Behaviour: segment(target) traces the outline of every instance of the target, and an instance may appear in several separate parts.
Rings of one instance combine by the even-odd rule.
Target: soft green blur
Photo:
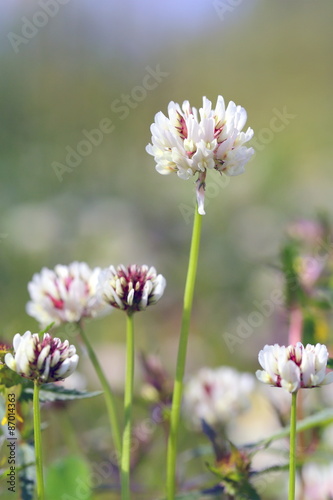
[[[180,324],[181,303],[190,241],[192,217],[184,218],[180,206],[194,207],[194,184],[172,175],[164,178],[155,171],[153,158],[145,152],[154,116],[159,110],[166,112],[169,101],[183,102],[186,98],[199,109],[204,95],[214,102],[219,94],[247,108],[248,125],[254,128],[256,153],[244,175],[232,178],[227,186],[220,188],[216,171],[208,179],[207,199],[188,359],[189,373],[202,366],[226,364],[253,371],[257,368],[257,353],[265,343],[287,341],[287,323],[280,320],[281,313],[276,309],[231,351],[222,334],[235,334],[241,317],[245,322],[252,312],[282,283],[274,268],[288,223],[301,217],[312,217],[319,208],[332,215],[332,155],[333,5],[331,1],[245,0],[220,16],[213,1],[199,0],[184,10],[182,19],[165,18],[147,1],[129,1],[105,10],[96,0],[94,15],[77,0],[70,0],[53,18],[15,52],[8,38],[8,32],[22,33],[22,15],[31,20],[40,8],[38,2],[22,2],[7,23],[2,21],[0,96],[1,181],[0,264],[1,339],[10,343],[15,332],[38,331],[38,324],[25,313],[28,280],[41,269],[78,260],[96,266],[136,263],[154,265],[167,279],[166,294],[157,306],[136,317],[136,348],[158,354],[173,375]],[[118,310],[110,316],[87,324],[87,328],[116,388],[122,393],[125,318]],[[92,131],[107,117],[115,128],[69,172],[56,176],[54,161],[64,164],[68,146],[75,150],[85,137],[83,130]],[[102,397],[97,418],[88,401],[76,402],[71,411],[81,432],[105,421]],[[135,88],[142,85],[148,72],[158,66],[165,75],[155,88],[140,94]],[[88,386],[98,387],[87,360],[82,355],[79,370],[88,376]],[[138,98],[122,109],[119,100],[133,92]],[[163,480],[163,457],[157,478],[147,476],[147,484]],[[284,114],[284,123],[274,118]]]

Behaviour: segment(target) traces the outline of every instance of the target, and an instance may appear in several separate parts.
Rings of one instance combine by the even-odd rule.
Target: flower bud
[[[103,299],[113,307],[131,312],[141,311],[146,309],[150,305],[155,304],[163,295],[166,284],[166,280],[160,273],[158,276],[154,267],[133,265],[126,267],[121,265],[116,268],[111,266],[103,271],[100,276],[100,292]]]

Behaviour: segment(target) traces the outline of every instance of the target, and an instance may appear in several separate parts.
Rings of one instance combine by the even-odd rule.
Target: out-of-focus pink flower
[[[86,263],[74,262],[67,266],[63,265],[58,265],[52,270],[43,267],[41,272],[34,275],[32,280],[28,285],[28,289],[31,299],[27,304],[26,309],[28,314],[36,319],[43,328],[52,323],[59,325],[66,322],[78,322],[83,318],[94,317],[101,313],[111,309],[101,299],[97,294],[98,279],[101,270],[98,268],[91,270]]]

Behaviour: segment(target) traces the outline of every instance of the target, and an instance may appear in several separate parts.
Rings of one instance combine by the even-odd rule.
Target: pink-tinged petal
[[[258,359],[264,371],[257,370],[257,377],[263,382],[268,383],[269,379],[273,380],[273,385],[280,386],[290,392],[294,392],[302,388],[310,388],[315,387],[333,382],[333,372],[326,374],[328,356],[328,352],[326,346],[319,344],[313,346],[309,344],[304,348],[303,344],[299,342],[295,346],[291,345],[287,347],[275,344],[274,346],[266,346],[259,353]]]
[[[26,309],[27,313],[38,320],[42,328],[51,323],[58,325],[68,322],[76,322],[87,317],[94,317],[99,314],[103,314],[110,311],[102,300],[97,289],[97,277],[100,272],[99,267],[91,270],[86,263],[78,262],[74,262],[67,266],[63,265],[56,265],[54,270],[43,268],[40,274],[35,274],[32,281],[28,285],[31,300],[27,304]]]

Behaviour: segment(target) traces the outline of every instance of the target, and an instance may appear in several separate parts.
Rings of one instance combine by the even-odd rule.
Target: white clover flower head
[[[291,393],[298,391],[301,388],[313,388],[333,382],[333,372],[326,373],[327,363],[329,355],[326,346],[318,343],[315,346],[308,344],[304,348],[303,343],[299,342],[295,345],[291,345],[287,347],[277,345],[267,345],[259,353],[258,360],[264,370],[257,370],[256,375],[260,381],[277,387],[282,387]]]
[[[225,424],[250,407],[250,398],[255,386],[255,378],[252,374],[239,372],[235,369],[230,367],[220,367],[216,369],[203,368],[185,384],[183,410],[184,414],[187,419],[195,429],[200,430],[202,425],[202,419],[212,426]]]
[[[187,180],[197,174],[197,194],[198,210],[200,214],[205,214],[204,207],[204,199],[205,181],[207,170],[216,170],[229,176],[234,176],[243,173],[245,165],[254,153],[254,149],[244,146],[253,136],[253,130],[249,127],[246,132],[242,131],[247,119],[247,114],[245,109],[231,101],[226,108],[223,96],[218,96],[216,107],[212,110],[212,104],[207,98],[203,96],[203,107],[198,110],[185,101],[182,106],[174,102],[170,102],[168,108],[168,117],[159,111],[155,116],[155,121],[151,126],[151,143],[147,145],[146,150],[150,155],[154,156],[157,171],[164,175],[175,172],[182,179]]]
[[[145,265],[139,266],[134,264],[127,267],[121,265],[116,268],[111,266],[103,271],[100,276],[100,293],[105,302],[116,308],[132,312],[145,310],[148,306],[157,303],[162,296],[166,285],[166,280],[161,274],[157,275],[155,268]]]
[[[56,265],[53,271],[44,267],[40,273],[36,273],[33,277],[32,281],[28,284],[28,289],[31,299],[27,304],[26,309],[27,313],[34,318],[44,327],[52,323],[59,325],[66,322],[79,322],[82,318],[93,317],[107,311],[108,307],[97,294],[98,280],[101,268],[90,269],[86,263],[80,262],[74,262],[67,266],[63,265]]]
[[[64,379],[73,373],[77,366],[79,359],[74,346],[69,344],[68,340],[62,341],[58,338],[54,338],[48,333],[44,333],[42,340],[39,338],[39,334],[26,331],[23,336],[18,333],[14,336],[13,342],[14,354],[8,353],[5,356],[5,362],[8,367],[23,377],[34,380],[38,380],[39,383],[46,383],[53,382]]]

